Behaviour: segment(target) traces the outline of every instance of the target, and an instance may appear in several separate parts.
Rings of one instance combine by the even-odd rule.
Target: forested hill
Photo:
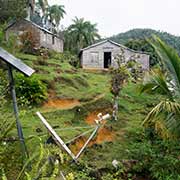
[[[110,37],[110,39],[118,43],[122,44],[126,44],[129,40],[136,39],[142,39],[151,37],[153,34],[157,35],[162,39],[167,42],[167,43],[173,47],[178,50],[178,51],[180,55],[180,36],[175,36],[166,32],[163,32],[150,29],[135,29],[128,31],[124,33],[121,33],[117,35]]]

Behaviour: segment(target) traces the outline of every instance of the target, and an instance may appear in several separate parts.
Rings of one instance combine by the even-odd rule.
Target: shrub
[[[48,55],[49,53],[49,57],[55,59],[60,60],[60,62],[67,62],[72,66],[76,68],[78,68],[80,66],[80,62],[77,56],[73,55],[69,52],[59,53],[55,51],[51,50],[47,51],[49,52]]]
[[[41,102],[47,98],[47,89],[45,85],[34,75],[31,77],[26,78],[24,75],[18,74],[16,76],[16,91],[18,99],[21,105],[38,104],[43,103]]]
[[[10,33],[8,38],[7,42],[5,41],[4,40],[3,45],[7,50],[13,54],[14,54],[19,51],[18,42],[17,44],[18,40],[18,39],[17,35],[16,35],[12,33]]]
[[[69,60],[69,64],[76,68],[80,67],[80,62],[77,56],[71,56]]]
[[[36,40],[34,35],[32,31],[28,31],[26,32],[25,32],[19,36],[21,44],[21,51],[25,53],[28,53],[33,54],[35,51],[36,44]]]
[[[153,143],[149,141],[145,140],[142,142],[138,143],[134,143],[131,149],[131,157],[134,159],[138,160],[138,163],[133,167],[133,171],[136,173],[144,174],[148,174],[154,179],[160,180],[164,180],[179,179],[180,178],[179,173],[180,175],[180,161],[179,156],[180,144],[177,142],[173,142],[158,140],[153,141]]]

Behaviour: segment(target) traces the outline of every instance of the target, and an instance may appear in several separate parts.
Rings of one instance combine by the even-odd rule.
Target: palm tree
[[[159,38],[158,37],[154,37],[154,41],[149,43],[154,47],[163,64],[166,71],[164,72],[157,70],[159,71],[151,71],[150,76],[147,82],[145,82],[141,89],[141,92],[149,91],[154,92],[159,91],[163,92],[166,96],[165,100],[163,100],[153,108],[146,118],[143,123],[146,126],[154,126],[157,132],[161,134],[164,137],[175,137],[180,136],[180,57],[179,57],[177,52],[166,44]]]
[[[64,17],[64,13],[65,15],[66,13],[64,9],[64,6],[62,5],[52,5],[54,6],[49,6],[47,9],[47,11],[45,15],[46,16],[46,20],[48,20],[48,17],[51,23],[55,23],[57,30],[58,31],[61,19],[65,18]]]
[[[96,29],[97,24],[91,24],[91,22],[89,21],[85,21],[84,18],[80,18],[74,17],[76,18],[72,20],[73,22],[73,24],[69,26],[69,27],[67,31],[67,36],[66,40],[70,46],[74,46],[77,47],[76,51],[95,42],[98,39],[100,39],[100,35],[98,33],[97,27]]]
[[[40,7],[38,8],[42,10],[42,14],[43,18],[49,5],[48,4],[48,0],[38,0],[36,4],[36,6]]]
[[[34,11],[35,5],[35,0],[28,0],[26,1],[27,9],[27,19],[30,20],[31,15]]]
[[[91,24],[88,20],[87,22],[87,31],[88,37],[87,42],[86,40],[87,45],[93,44],[97,39],[100,39],[100,35],[98,33],[98,29],[96,28],[97,24]]]

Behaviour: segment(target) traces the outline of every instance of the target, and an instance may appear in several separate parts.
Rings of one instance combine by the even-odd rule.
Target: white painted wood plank
[[[36,112],[36,113],[46,127],[53,137],[57,141],[59,145],[63,147],[66,152],[74,159],[72,160],[76,160],[76,157],[75,156],[67,146],[64,142],[58,135],[50,125],[41,114],[40,112]]]

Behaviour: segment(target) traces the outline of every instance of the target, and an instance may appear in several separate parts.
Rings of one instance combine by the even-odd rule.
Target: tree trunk
[[[113,115],[112,115],[114,120],[117,121],[118,119],[118,99],[119,97],[118,96],[114,96],[114,100],[113,111]]]

